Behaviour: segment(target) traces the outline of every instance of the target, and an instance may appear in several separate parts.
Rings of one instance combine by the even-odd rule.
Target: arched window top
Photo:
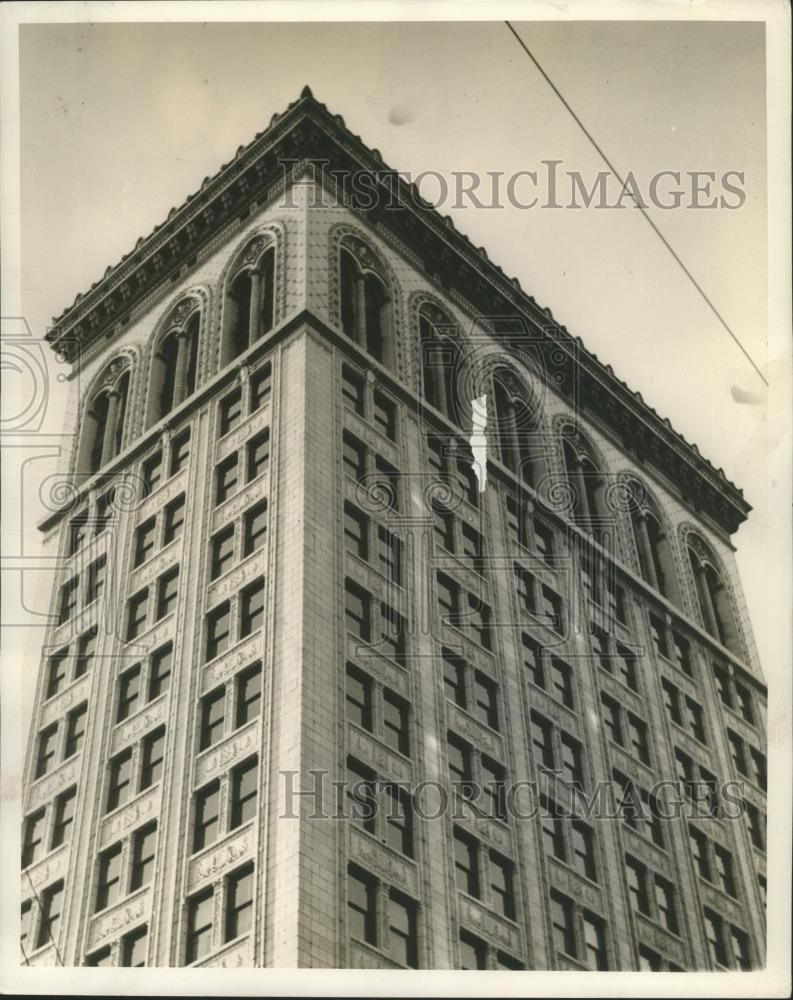
[[[725,646],[737,652],[739,646],[735,613],[727,579],[720,564],[711,547],[698,533],[689,530],[685,540],[694,581],[694,586],[700,613],[705,629]]]
[[[459,339],[459,326],[449,315],[449,314],[434,302],[425,300],[419,305],[418,313],[423,335],[441,338],[448,337]]]
[[[240,251],[233,262],[229,277],[232,281],[242,272],[250,272],[261,271],[265,263],[265,257],[268,252],[274,253],[275,247],[275,238],[270,234],[259,233],[246,243]]]
[[[130,356],[123,354],[112,359],[94,382],[88,396],[81,429],[81,437],[77,463],[77,472],[90,474],[97,471],[119,453],[123,446],[132,366]]]
[[[164,339],[187,329],[190,324],[200,321],[200,317],[202,305],[198,297],[190,294],[182,298],[177,302],[166,316],[165,321],[161,323],[156,338],[157,343],[155,350]]]
[[[686,542],[689,553],[689,557],[695,569],[700,567],[712,570],[717,576],[721,576],[721,569],[718,561],[710,547],[700,535],[693,532],[689,532],[686,539]]]
[[[386,289],[390,289],[390,280],[386,268],[379,256],[368,244],[354,234],[349,234],[343,237],[340,246],[341,252],[351,256],[359,272],[365,277],[372,276],[378,279]]]
[[[221,341],[221,366],[225,365],[244,352],[258,339],[270,331],[275,324],[276,302],[275,290],[276,276],[276,238],[271,232],[257,234],[248,240],[231,260],[224,281],[223,314],[223,333]]]
[[[166,314],[154,336],[150,365],[146,415],[146,427],[151,426],[193,394],[197,385],[198,356],[202,309],[202,302],[198,295],[189,294],[179,299]]]
[[[601,474],[604,466],[596,450],[589,440],[576,425],[566,421],[559,428],[562,437],[565,460],[574,463],[579,463],[591,473]]]

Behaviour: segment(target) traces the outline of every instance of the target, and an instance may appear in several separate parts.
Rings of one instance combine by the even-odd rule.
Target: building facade
[[[24,785],[22,961],[31,965],[695,970],[765,965],[765,690],[729,538],[750,510],[740,491],[413,190],[307,91],[57,319],[48,339],[73,363],[75,443],[63,472],[69,484],[41,526],[51,551],[60,557],[36,697]],[[475,430],[473,400],[487,424]],[[368,193],[347,180],[369,177]]]

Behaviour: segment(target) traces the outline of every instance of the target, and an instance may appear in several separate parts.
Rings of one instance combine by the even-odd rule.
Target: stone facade
[[[112,964],[321,967],[704,969],[764,965],[765,690],[729,541],[747,508],[737,490],[564,331],[539,330],[538,308],[480,253],[481,286],[427,261],[421,234],[335,200],[311,169],[297,168],[288,184],[242,184],[269,136],[286,143],[289,122],[308,123],[352,156],[360,142],[307,93],[59,319],[53,345],[75,360],[73,418],[80,432],[64,473],[71,484],[41,528],[60,562],[36,699],[25,783],[23,960],[32,965]],[[754,819],[661,820],[656,824],[583,816],[554,823],[509,800],[505,815],[484,816],[465,803],[424,816],[461,758],[472,783],[525,789],[545,765],[580,780],[587,795],[618,774],[647,792],[691,767],[689,778],[741,779]],[[184,398],[152,423],[152,373],[159,340],[186,298],[200,310],[192,387]],[[333,785],[361,772],[423,792],[406,833],[380,812],[371,822],[316,816],[319,774],[326,811],[338,810]],[[233,361],[224,361],[232,277],[264,247],[274,248],[270,323]],[[423,398],[422,309],[429,306],[451,322],[461,408],[456,421]],[[341,256],[350,249],[387,292],[375,325],[388,343],[388,364],[379,361],[346,319]],[[115,453],[97,469],[80,469],[93,402],[113,363],[129,383]],[[535,479],[510,462],[494,382],[500,378],[538,401],[527,437]],[[661,529],[665,587],[648,582],[632,505],[637,481]],[[487,394],[487,488],[471,488],[470,400]],[[587,455],[600,515],[581,523],[563,442]],[[210,222],[177,260],[172,274],[151,266],[198,203]],[[703,595],[689,549],[701,546],[719,586]],[[500,375],[518,356],[499,323],[514,317],[529,360]],[[239,184],[246,206],[208,204],[225,179]],[[450,230],[448,253],[471,267],[472,250]],[[469,611],[450,622],[449,586]],[[576,801],[568,785],[553,792],[560,807]],[[498,309],[487,297],[498,282],[506,286]],[[604,382],[597,393],[587,381],[596,370]],[[292,141],[292,157],[316,155]]]

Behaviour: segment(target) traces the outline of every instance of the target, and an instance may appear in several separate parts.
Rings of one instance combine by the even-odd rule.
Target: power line
[[[768,387],[768,382],[751,356],[716,308],[713,303],[641,204],[635,197],[632,191],[629,192],[638,209],[704,300],[718,320],[747,359],[763,383]],[[626,183],[594,138],[524,42],[508,20],[505,24],[592,145],[625,190]]]

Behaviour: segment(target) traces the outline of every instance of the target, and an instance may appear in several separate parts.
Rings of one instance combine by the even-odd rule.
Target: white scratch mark
[[[487,394],[472,400],[472,433],[469,440],[473,456],[473,468],[478,480],[480,493],[485,492],[487,475],[487,441],[484,433],[487,421]]]

